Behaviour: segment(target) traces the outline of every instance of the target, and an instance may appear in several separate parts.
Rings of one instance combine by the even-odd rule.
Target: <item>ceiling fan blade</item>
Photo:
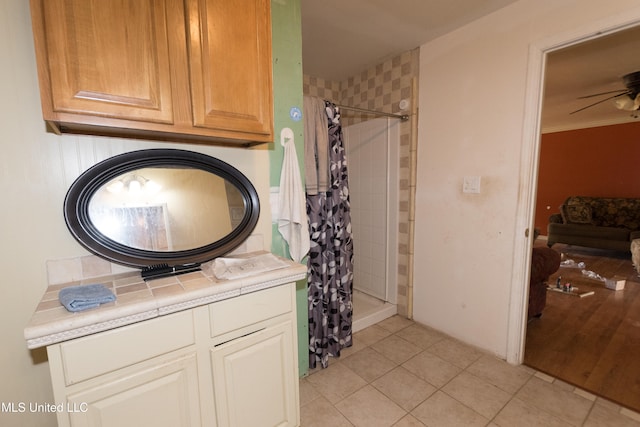
[[[572,112],[569,114],[574,114],[599,104],[615,98],[627,95],[628,95],[632,92],[628,91],[608,97],[586,106]]]
[[[628,92],[628,89],[618,89],[620,90],[616,90],[604,92],[593,94],[583,96],[576,98],[579,99],[585,99],[598,96],[614,93]]]

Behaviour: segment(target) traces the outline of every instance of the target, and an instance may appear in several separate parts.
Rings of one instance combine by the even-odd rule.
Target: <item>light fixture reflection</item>
[[[120,180],[116,180],[112,182],[106,187],[109,192],[116,194],[120,193],[124,187],[124,183]]]
[[[161,185],[152,180],[151,180],[139,175],[131,175],[129,176],[115,180],[108,184],[106,188],[110,193],[118,194],[124,191],[132,195],[138,195],[142,193],[150,195],[157,193],[161,189]]]

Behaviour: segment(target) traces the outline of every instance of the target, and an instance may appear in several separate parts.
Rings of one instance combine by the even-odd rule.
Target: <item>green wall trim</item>
[[[279,187],[280,176],[283,158],[283,148],[280,143],[280,133],[283,128],[292,128],[299,164],[303,174],[304,169],[303,158],[304,154],[303,125],[299,117],[293,117],[290,113],[293,107],[302,112],[303,91],[301,17],[300,0],[271,0],[272,20],[273,75],[274,95],[274,142],[269,153],[270,171],[270,187]],[[307,291],[306,280],[297,282],[296,293],[298,323],[299,371],[300,376],[306,375],[309,363],[308,346],[308,332]],[[282,239],[275,222],[272,226],[272,235],[271,252],[289,259],[287,243]]]

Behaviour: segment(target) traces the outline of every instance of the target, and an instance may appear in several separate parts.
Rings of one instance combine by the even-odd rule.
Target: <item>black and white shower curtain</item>
[[[329,189],[312,195],[307,194],[306,200],[310,231],[311,245],[308,258],[308,296],[310,369],[315,368],[317,363],[326,368],[330,356],[338,357],[342,348],[352,346],[352,320],[353,250],[347,168],[339,110],[333,103],[324,100],[328,123]]]

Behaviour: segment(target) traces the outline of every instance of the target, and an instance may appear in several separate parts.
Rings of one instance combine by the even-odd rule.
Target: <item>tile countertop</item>
[[[289,260],[280,259],[288,263],[288,267],[260,273],[239,279],[228,280],[216,278],[213,273],[212,262],[204,263],[200,271],[152,280],[144,281],[139,272],[122,274],[98,280],[92,280],[90,283],[100,283],[111,289],[116,296],[116,301],[101,305],[100,307],[79,312],[68,312],[58,300],[58,291],[67,286],[89,283],[90,282],[71,283],[49,286],[24,331],[28,349],[33,349],[115,328],[164,315],[299,280],[304,279],[307,273],[307,267]]]

